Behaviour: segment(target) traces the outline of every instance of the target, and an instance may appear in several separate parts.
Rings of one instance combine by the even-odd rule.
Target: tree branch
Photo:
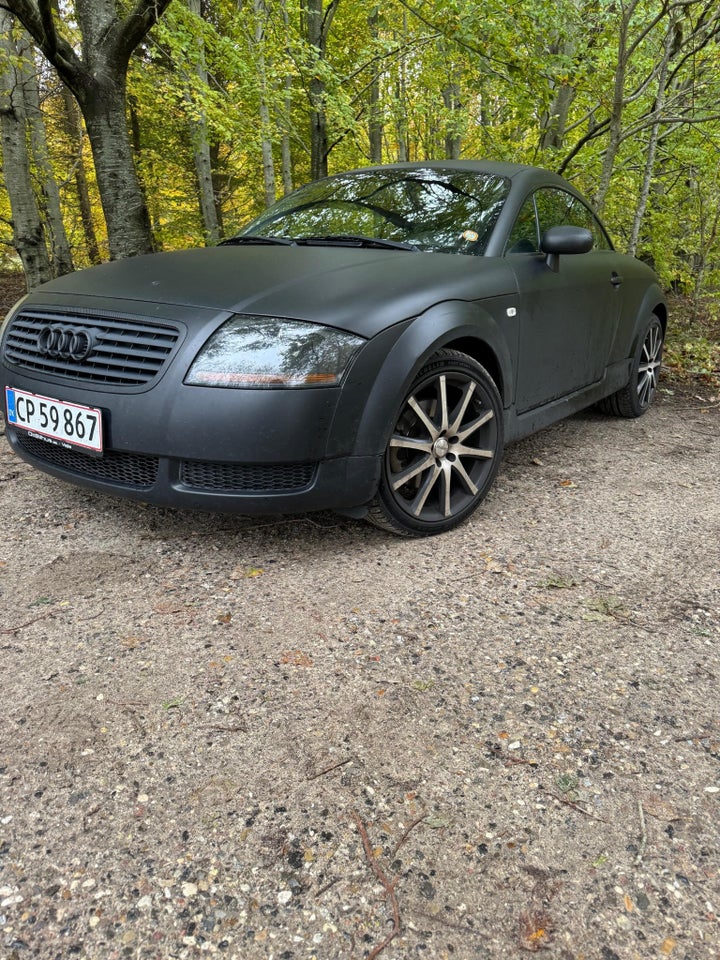
[[[132,53],[161,17],[172,0],[137,0],[135,7],[125,19],[114,26],[110,33],[109,46],[117,56],[127,63]]]
[[[33,39],[47,59],[53,64],[61,77],[71,89],[75,90],[77,77],[86,72],[83,64],[69,43],[57,33],[49,0],[1,0],[0,6],[17,18]]]

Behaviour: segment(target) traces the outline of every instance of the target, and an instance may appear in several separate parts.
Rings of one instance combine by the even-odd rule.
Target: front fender
[[[334,431],[347,431],[346,436],[355,435],[355,444],[352,454],[356,456],[380,456],[385,449],[401,404],[417,374],[429,358],[441,348],[451,346],[471,355],[493,369],[505,407],[511,402],[514,386],[512,358],[517,346],[517,317],[507,317],[508,307],[515,304],[516,297],[507,296],[480,303],[452,301],[436,305],[414,320],[407,321],[381,334],[353,367],[343,394],[349,401],[341,400],[338,406]],[[361,408],[352,411],[354,388],[364,384],[368,388]],[[368,367],[380,359],[380,367],[374,366],[375,376]],[[385,355],[378,357],[379,349]]]

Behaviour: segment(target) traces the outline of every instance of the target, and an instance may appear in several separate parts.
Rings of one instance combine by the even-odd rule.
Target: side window
[[[539,253],[539,238],[534,198],[535,197],[531,195],[525,202],[508,237],[505,249],[505,254]]]
[[[562,190],[556,189],[545,189],[537,192],[535,196],[540,226],[540,235],[550,227],[564,225],[581,227],[590,230],[594,240],[594,249],[599,250],[613,249],[608,237],[596,216],[591,211],[581,200]]]

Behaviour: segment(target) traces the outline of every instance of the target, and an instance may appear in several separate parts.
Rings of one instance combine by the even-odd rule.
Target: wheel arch
[[[642,334],[649,317],[653,314],[658,317],[663,329],[663,337],[666,333],[668,321],[668,311],[665,299],[660,289],[656,284],[652,284],[646,292],[641,302],[640,308],[637,312],[633,342],[633,350],[635,349],[638,339]]]
[[[457,350],[471,357],[483,366],[492,378],[505,405],[506,405],[505,378],[502,365],[493,347],[485,339],[474,337],[462,337],[457,339],[452,339],[442,344],[438,347]]]
[[[414,320],[406,327],[388,352],[375,378],[357,427],[354,455],[380,455],[384,450],[392,428],[392,418],[420,370],[437,351],[444,348],[458,350],[470,356],[482,365],[495,382],[504,407],[510,405],[513,387],[511,354],[508,343],[517,335],[516,327],[504,332],[495,318],[482,304],[460,301],[440,304]]]

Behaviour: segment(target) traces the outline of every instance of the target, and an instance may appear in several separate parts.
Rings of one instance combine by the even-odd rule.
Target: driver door
[[[558,188],[542,188],[529,197],[523,206],[506,244],[506,256],[516,276],[520,296],[519,311],[519,352],[516,385],[516,410],[522,413],[578,391],[602,379],[619,320],[621,300],[619,260],[598,220],[578,198]],[[558,271],[551,270],[540,250],[540,238],[549,227],[562,225],[581,226],[591,230],[595,241],[593,250],[586,254],[561,256]]]

